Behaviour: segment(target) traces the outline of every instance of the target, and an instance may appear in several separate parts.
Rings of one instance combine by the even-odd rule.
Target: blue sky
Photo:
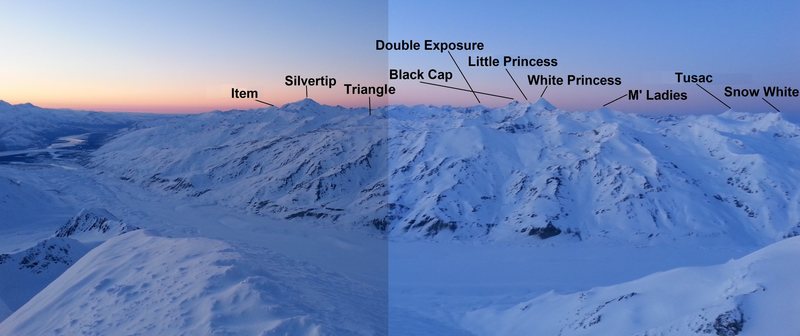
[[[304,89],[283,86],[284,74],[337,76],[340,84],[336,90],[311,88],[311,97],[328,104],[364,105],[363,97],[344,95],[342,83],[378,84],[387,81],[387,68],[456,70],[448,56],[440,53],[386,53],[374,51],[374,39],[401,40],[483,41],[488,48],[479,55],[558,58],[559,66],[553,69],[509,68],[521,84],[527,74],[622,76],[622,87],[549,87],[545,98],[567,110],[592,110],[633,88],[687,91],[689,101],[664,103],[619,101],[611,107],[632,112],[677,113],[719,112],[725,108],[694,86],[674,84],[674,71],[714,74],[716,82],[705,86],[739,111],[769,111],[761,99],[721,97],[723,86],[798,85],[800,44],[794,34],[799,28],[800,1],[676,1],[664,2],[636,1],[570,2],[548,1],[225,1],[187,1],[169,2],[148,0],[131,2],[75,1],[0,2],[0,65],[0,98],[14,103],[31,102],[42,106],[105,110],[196,112],[217,109],[260,107],[258,103],[229,99],[230,87],[259,89],[260,98],[279,104],[304,98]],[[411,81],[396,81],[398,92],[387,103],[471,105],[476,103],[470,93],[430,87]],[[453,52],[475,89],[523,99],[502,68],[466,68],[467,56],[479,53]],[[770,100],[786,113],[800,113],[798,98],[775,98]],[[541,87],[522,86],[532,101],[540,93]],[[482,103],[492,106],[506,104],[506,100],[486,98]],[[459,74],[450,85],[466,87]]]
[[[389,34],[391,39],[423,38],[484,41],[488,47],[485,54],[559,58],[559,67],[541,73],[561,74],[578,73],[597,76],[614,75],[623,77],[623,87],[549,87],[545,97],[560,107],[578,110],[593,109],[625,93],[628,88],[685,90],[690,96],[687,102],[659,103],[618,101],[612,107],[623,110],[671,113],[715,112],[725,108],[696,87],[675,85],[674,71],[714,74],[716,82],[705,87],[721,97],[723,86],[800,85],[797,81],[800,70],[796,60],[800,59],[800,42],[792,32],[800,31],[800,1],[755,2],[751,1],[568,1],[461,1],[457,2],[391,1],[390,6]],[[507,95],[520,96],[503,69],[465,68],[467,53],[455,54],[474,89]],[[452,66],[448,57],[434,54],[392,54],[389,63],[399,67],[434,64],[443,68]],[[458,99],[463,104],[470,104],[475,99],[468,93],[416,86],[408,88],[431,102],[442,104]],[[758,111],[770,109],[758,98],[729,99],[725,101],[735,109]],[[773,102],[787,111],[798,112],[797,98],[775,98]],[[538,69],[510,68],[519,80]],[[539,96],[540,87],[527,87],[527,96]],[[397,100],[410,103],[412,98],[407,96]],[[486,98],[488,104],[503,102]]]

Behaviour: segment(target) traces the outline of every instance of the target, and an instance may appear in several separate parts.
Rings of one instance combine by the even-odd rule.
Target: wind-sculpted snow
[[[534,104],[516,102],[501,108],[470,107],[394,106],[366,114],[366,110],[325,106],[306,100],[279,108],[188,116],[155,122],[113,140],[96,153],[92,165],[126,180],[166,192],[201,198],[261,213],[276,213],[288,219],[309,218],[319,221],[384,229],[399,237],[438,237],[506,239],[582,239],[607,238],[638,242],[679,239],[692,236],[717,237],[750,243],[768,242],[800,233],[800,176],[794,168],[800,164],[800,128],[774,113],[754,114],[729,111],[719,115],[648,117],[602,109],[590,112],[564,112],[542,100]]]
[[[788,266],[800,259],[800,238],[791,238],[774,244],[740,259],[716,266],[677,269],[654,274],[631,282],[569,294],[549,293],[511,307],[490,307],[472,311],[464,317],[463,326],[478,335],[723,335],[794,335],[800,328],[800,321],[796,318],[800,313],[800,283],[794,280],[798,277],[797,268]]]
[[[296,262],[274,253],[259,255],[257,264],[221,241],[199,238],[168,238],[155,236],[139,230],[110,239],[90,252],[40,293],[0,324],[0,334],[9,335],[307,335],[362,335],[385,334],[385,307],[363,304],[380,293],[336,274],[326,274],[318,268]]]

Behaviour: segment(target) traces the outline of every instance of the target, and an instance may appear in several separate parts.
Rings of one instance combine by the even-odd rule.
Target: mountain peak
[[[534,102],[515,100],[517,99],[513,100],[506,106],[510,107],[514,107],[521,106],[533,111],[540,110],[554,111],[558,108],[552,104],[544,98],[540,98]]]
[[[25,103],[13,105],[16,107],[29,108],[38,108],[38,106],[31,104],[33,103],[27,102]]]
[[[557,108],[547,100],[543,98],[539,98],[533,105],[535,107],[541,108],[550,111],[556,110]]]
[[[321,106],[318,102],[310,98],[305,98],[298,101],[286,104],[281,107],[282,109],[293,110],[299,110],[304,109],[317,108]]]

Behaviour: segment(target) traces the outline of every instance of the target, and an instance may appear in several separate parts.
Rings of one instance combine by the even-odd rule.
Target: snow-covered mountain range
[[[278,214],[286,219],[315,220],[339,223],[343,226],[371,226],[383,228],[386,220],[387,146],[385,119],[370,117],[365,111],[325,106],[308,99],[276,108],[248,111],[220,112],[194,116],[184,116],[143,125],[114,139],[95,152],[92,162],[93,168],[154,190],[223,203],[257,213]]]
[[[389,111],[396,121],[390,124],[391,202],[399,209],[394,229],[431,235],[443,232],[457,237],[530,235],[545,238],[558,234],[581,239],[611,237],[632,241],[655,239],[679,239],[690,236],[724,236],[739,240],[771,241],[798,233],[800,176],[795,169],[800,161],[800,127],[784,120],[777,113],[759,114],[728,112],[718,115],[648,117],[602,109],[590,112],[564,112],[542,100],[534,104],[512,104],[500,109],[460,109],[400,108]]]
[[[383,335],[390,330],[410,334],[524,334],[531,330],[568,334],[627,333],[678,335],[705,332],[731,336],[752,331],[773,332],[762,322],[778,309],[795,313],[799,307],[779,299],[797,296],[797,287],[780,279],[792,277],[800,218],[800,128],[776,113],[727,112],[716,115],[644,116],[603,109],[589,112],[564,112],[544,100],[501,107],[393,106],[372,110],[321,105],[308,99],[280,107],[188,115],[132,115],[66,111],[0,103],[0,242],[0,334],[305,334]],[[723,265],[681,269],[634,279],[681,265],[711,265],[763,247],[760,251]],[[671,297],[692,298],[679,308]]]
[[[719,115],[648,117],[602,109],[590,112],[563,112],[543,100],[533,104],[515,102],[503,108],[459,108],[422,106],[385,108],[368,115],[364,109],[321,106],[308,99],[284,107],[180,117],[139,128],[115,138],[94,154],[93,168],[154,190],[211,200],[261,213],[275,213],[287,219],[313,218],[320,221],[385,229],[395,236],[512,239],[561,237],[574,240],[608,238],[629,241],[671,240],[695,236],[718,237],[751,243],[772,241],[800,233],[800,175],[795,168],[800,162],[800,128],[775,113],[751,114],[730,111]]]
[[[41,108],[29,103],[21,104],[13,104],[0,100],[0,151],[40,147],[48,145],[56,138],[67,135],[85,133],[111,133],[137,122],[158,117],[153,115],[129,113],[110,113]]]

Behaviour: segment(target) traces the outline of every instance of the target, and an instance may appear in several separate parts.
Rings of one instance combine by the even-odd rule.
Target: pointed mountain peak
[[[557,108],[547,100],[543,98],[539,98],[532,106],[550,111],[556,110]]]

